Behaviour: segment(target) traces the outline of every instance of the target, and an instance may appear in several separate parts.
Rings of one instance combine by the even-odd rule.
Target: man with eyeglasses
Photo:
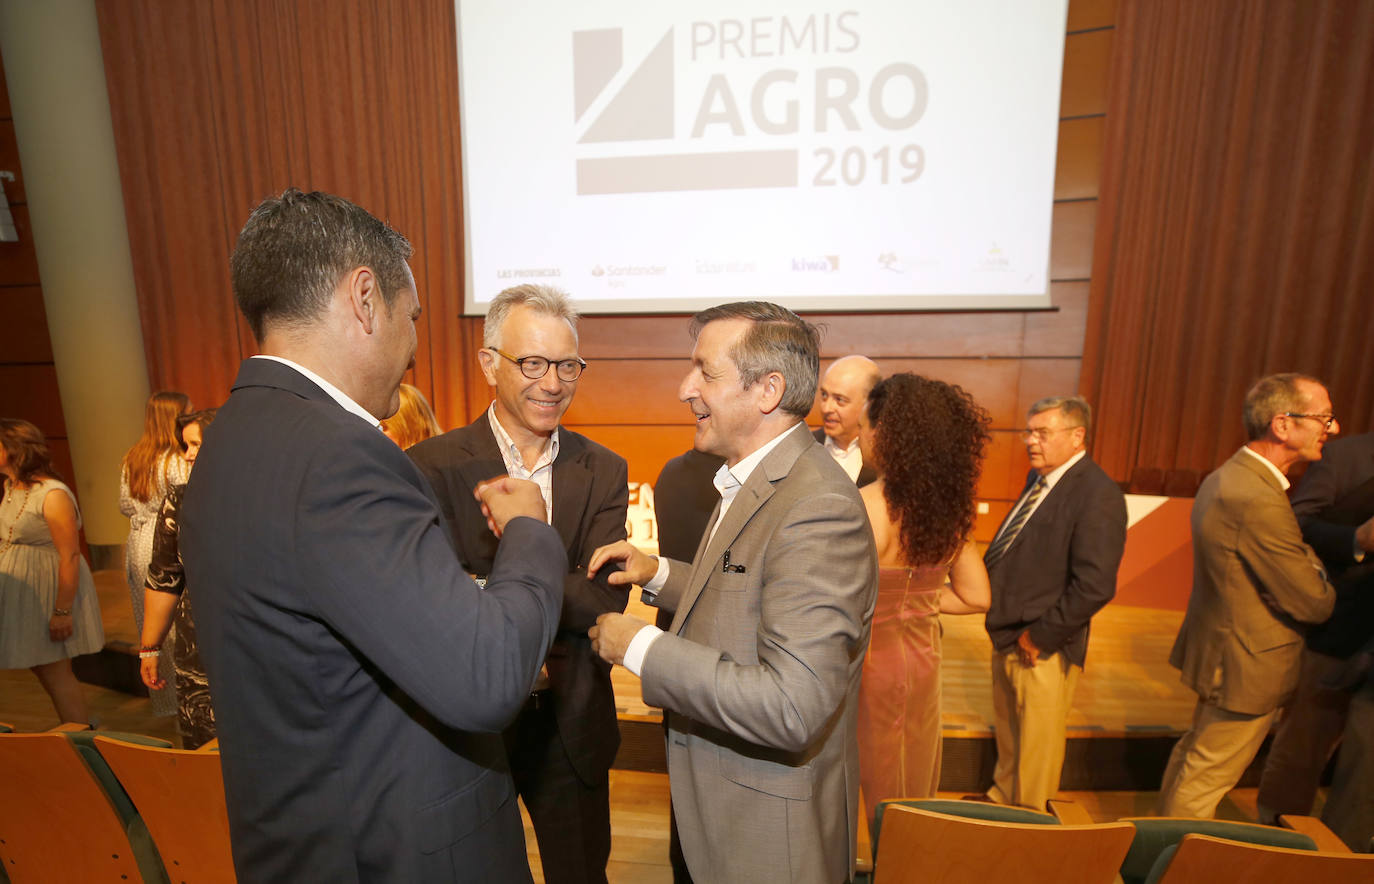
[[[479,483],[502,474],[534,481],[542,489],[550,522],[565,544],[569,570],[564,581],[564,602],[557,635],[527,703],[504,735],[512,774],[533,823],[545,882],[604,882],[610,844],[608,773],[620,743],[609,666],[593,653],[587,633],[601,613],[624,611],[629,588],[586,577],[586,566],[594,549],[625,538],[628,498],[627,461],[606,448],[560,425],[587,364],[578,356],[577,313],[566,293],[553,288],[528,284],[505,289],[494,298],[486,315],[479,366],[496,395],[490,407],[471,424],[419,443],[407,451],[432,483],[464,566],[480,578],[490,570],[498,543],[472,493]]]
[[[1084,665],[1091,617],[1113,598],[1126,530],[1126,507],[1119,486],[1086,454],[1086,439],[1091,427],[1091,407],[1081,396],[1044,398],[1031,406],[1023,436],[1031,466],[1023,492],[1003,522],[984,555],[993,594],[985,625],[993,644],[992,669],[995,733],[998,753],[993,782],[985,797],[997,803],[1021,805],[1042,811],[1057,792],[1064,759],[1067,718],[1077,679]]]
[[[1262,378],[1246,395],[1243,417],[1249,441],[1200,485],[1191,515],[1195,573],[1189,604],[1170,658],[1185,684],[1198,694],[1192,725],[1174,747],[1161,784],[1158,810],[1165,816],[1209,818],[1252,761],[1280,708],[1288,704],[1297,686],[1305,624],[1320,623],[1330,616],[1336,598],[1320,560],[1305,542],[1285,492],[1290,485],[1286,474],[1298,463],[1320,460],[1327,436],[1340,432],[1326,388],[1316,378],[1287,372]]]

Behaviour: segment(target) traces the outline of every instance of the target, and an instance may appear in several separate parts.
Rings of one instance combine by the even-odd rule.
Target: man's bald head
[[[862,355],[849,355],[836,360],[824,373],[820,387],[820,404],[824,433],[839,447],[846,448],[858,434],[859,417],[869,393],[883,375],[874,361]]]

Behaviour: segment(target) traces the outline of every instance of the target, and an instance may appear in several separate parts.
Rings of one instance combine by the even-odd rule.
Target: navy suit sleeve
[[[524,702],[556,630],[567,558],[556,532],[538,520],[519,517],[508,524],[488,584],[483,591],[461,570],[432,502],[419,486],[401,478],[409,464],[400,450],[375,452],[363,459],[325,443],[314,454],[304,477],[293,529],[301,537],[294,545],[304,558],[301,565],[316,577],[307,588],[313,613],[444,725],[469,731],[494,732],[504,728]],[[391,444],[378,434],[376,445]]]
[[[1083,499],[1073,510],[1074,524],[1069,547],[1069,560],[1066,586],[1056,603],[1027,628],[1031,641],[1044,653],[1055,653],[1088,623],[1094,614],[1107,604],[1115,594],[1117,572],[1124,548],[1127,518],[1124,499],[1118,488],[1108,479],[1091,483],[1084,491]]]
[[[627,463],[621,458],[615,456],[609,478],[599,475],[593,487],[601,493],[587,503],[591,517],[575,562],[569,562],[570,568],[564,579],[564,598],[560,629],[584,633],[592,627],[599,615],[609,612],[623,612],[628,601],[630,586],[611,586],[606,581],[612,569],[603,569],[595,579],[587,579],[586,568],[592,554],[598,547],[625,539],[628,502],[628,486]],[[555,485],[555,497],[559,491]]]
[[[1292,507],[1302,531],[1303,538],[1329,568],[1340,569],[1354,564],[1356,525],[1345,525],[1327,521],[1321,517],[1352,484],[1342,473],[1338,466],[1324,459],[1313,464],[1309,467],[1292,499]]]

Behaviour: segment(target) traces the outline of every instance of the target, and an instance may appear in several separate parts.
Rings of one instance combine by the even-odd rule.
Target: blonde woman
[[[382,427],[385,434],[404,450],[419,442],[437,435],[442,432],[428,402],[419,389],[409,384],[401,383],[400,388],[400,404],[396,414],[382,422]]]
[[[137,632],[141,635],[143,628],[143,592],[158,512],[169,489],[188,480],[189,470],[177,438],[177,418],[191,410],[187,395],[178,392],[160,391],[152,395],[146,404],[144,432],[124,458],[121,475],[120,511],[130,518],[130,531],[126,544],[126,571]],[[171,716],[177,713],[174,689],[171,684],[174,677],[169,647],[161,659],[167,688],[151,692],[153,714]]]

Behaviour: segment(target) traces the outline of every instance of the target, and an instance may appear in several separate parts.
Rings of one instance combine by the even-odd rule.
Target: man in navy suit
[[[478,365],[496,394],[490,407],[469,425],[421,442],[407,451],[433,486],[465,569],[482,577],[490,573],[498,548],[472,492],[483,482],[501,474],[531,479],[543,489],[550,522],[559,533],[569,565],[563,577],[564,601],[557,637],[521,712],[505,735],[513,777],[533,823],[546,884],[604,884],[611,843],[608,775],[620,743],[609,665],[592,652],[587,632],[601,613],[625,610],[629,588],[586,577],[586,565],[594,549],[625,538],[628,497],[627,462],[610,450],[559,424],[573,398],[585,363],[578,355],[577,314],[566,293],[551,287],[525,284],[506,289],[493,298],[485,320]]]
[[[1085,445],[1091,422],[1091,408],[1081,396],[1044,398],[1030,408],[1024,437],[1031,467],[1022,495],[1000,527],[984,557],[992,586],[992,603],[985,623],[993,644],[992,669],[995,728],[998,757],[988,797],[999,803],[1021,805],[1043,811],[1058,789],[1064,759],[1066,722],[1076,682],[1084,664],[1091,617],[1115,595],[1117,569],[1123,552],[1127,519],[1124,498],[1117,484],[1087,456]]]
[[[870,391],[882,377],[881,370],[870,358],[852,353],[834,361],[820,379],[818,399],[823,425],[812,433],[860,488],[874,482],[878,475],[872,465],[864,463],[858,442],[859,417]]]
[[[230,266],[236,299],[263,352],[245,361],[198,460],[198,470],[185,495],[181,535],[187,578],[194,588],[199,644],[213,688],[235,867],[241,881],[531,881],[519,812],[499,733],[519,710],[557,628],[566,560],[558,535],[544,520],[544,504],[535,484],[507,479],[478,488],[489,523],[502,539],[484,590],[462,571],[427,483],[418,469],[380,430],[379,421],[397,410],[400,378],[413,362],[419,309],[405,238],[345,199],[292,189],[256,208],[240,235]]]

